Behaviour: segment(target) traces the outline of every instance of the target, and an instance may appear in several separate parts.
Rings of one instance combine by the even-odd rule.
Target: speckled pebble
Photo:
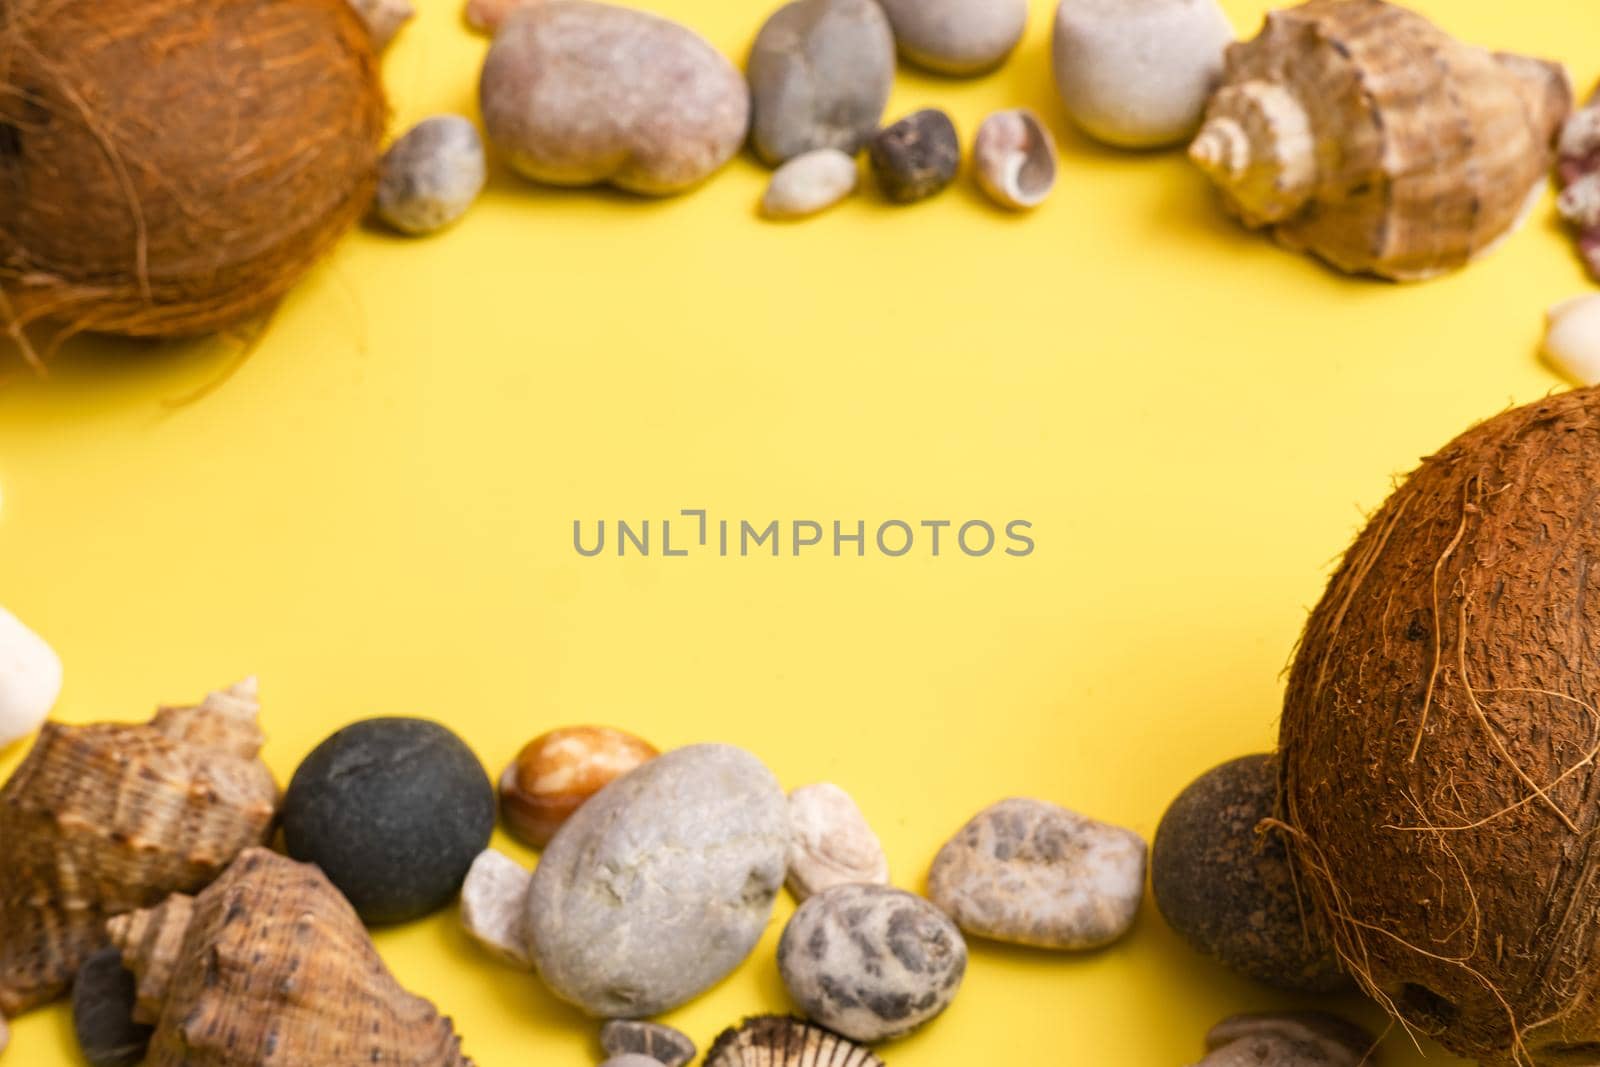
[[[602,1049],[608,1057],[642,1056],[664,1067],[686,1067],[697,1055],[696,1045],[686,1035],[670,1027],[652,1022],[627,1020],[611,1020],[602,1027],[600,1038]]]
[[[956,128],[948,115],[936,109],[925,109],[904,118],[879,132],[871,142],[870,157],[873,171],[886,197],[894,203],[909,204],[931,197],[950,185],[958,173],[961,161],[961,148]]]
[[[762,160],[772,167],[819,148],[835,148],[853,155],[875,132],[891,93],[895,71],[895,44],[887,19],[875,0],[796,0],[779,9],[759,31],[747,63],[752,95],[751,146]]]
[[[890,887],[845,884],[809,898],[793,915],[780,940],[778,959],[781,976],[798,1006],[814,1022],[854,1040],[870,1043],[906,1035],[946,1010],[958,991],[967,965],[967,948],[959,930],[939,910],[920,897]]]
[[[1156,905],[1173,929],[1201,953],[1246,976],[1283,988],[1329,993],[1350,987],[1351,981],[1341,970],[1325,927],[1302,909],[1281,835],[1257,833],[1259,824],[1273,814],[1277,788],[1276,760],[1265,754],[1234,759],[1202,775],[1174,799],[1158,827],[1151,858],[1151,882]]]
[[[599,1018],[642,1018],[669,1011],[714,986],[744,961],[762,937],[785,874],[789,835],[785,794],[771,773],[755,756],[728,745],[697,745],[667,753],[612,783],[580,807],[551,842],[534,873],[527,901],[528,934],[538,972],[557,995]]]
[[[1010,798],[979,813],[938,853],[929,877],[929,897],[970,934],[1005,942],[1054,949],[1089,949],[1113,942],[1129,930],[1138,911],[1143,894],[1147,847],[1138,835],[1042,801]]]
[[[72,1016],[75,1035],[85,1061],[93,1067],[134,1067],[143,1062],[154,1028],[134,1023],[133,1016],[136,999],[136,982],[133,974],[124,968],[121,956],[116,948],[100,950],[82,965],[75,979],[72,994]]]
[[[461,218],[481,194],[487,179],[487,164],[483,143],[476,127],[467,119],[454,115],[442,115],[423,120],[392,144],[383,157],[376,199],[378,214],[395,229],[411,235],[424,235],[440,230]]]
[[[292,859],[317,864],[368,924],[403,922],[433,912],[454,899],[475,859],[487,846],[495,824],[495,793],[485,770],[462,740],[440,724],[415,718],[380,718],[361,721],[338,731],[316,748],[298,768],[285,795],[282,813],[285,844]]]

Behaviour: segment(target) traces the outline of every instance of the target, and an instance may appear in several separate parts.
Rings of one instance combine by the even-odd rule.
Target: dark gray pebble
[[[110,947],[95,954],[80,969],[73,985],[72,1010],[74,1031],[84,1059],[93,1067],[135,1067],[143,1061],[154,1029],[135,1023],[133,1017],[136,995],[135,976],[124,968],[119,950]]]
[[[886,197],[893,202],[906,204],[923,200],[940,192],[952,183],[958,173],[961,161],[961,149],[957,131],[949,116],[938,109],[925,109],[909,116],[878,132],[870,145],[870,158],[873,170]]]
[[[380,718],[359,722],[335,733],[315,749],[294,774],[282,807],[286,849],[293,858],[318,865],[368,924],[395,923],[421,917],[449,903],[456,896],[474,859],[488,844],[496,820],[495,794],[487,773],[470,749],[451,731],[426,719]]]
[[[1198,951],[1240,974],[1281,988],[1311,992],[1332,992],[1350,988],[1351,982],[1340,968],[1323,923],[1305,909],[1303,899],[1296,891],[1281,834],[1256,832],[1260,822],[1273,816],[1277,786],[1276,760],[1270,755],[1253,755],[1230,761],[1202,775],[1174,800],[1159,825],[1152,856],[1152,885],[1157,906],[1171,927]]]
[[[696,1045],[684,1034],[670,1027],[645,1021],[613,1020],[603,1026],[600,1034],[601,1046],[607,1057],[614,1058],[632,1054],[644,1056],[668,1067],[683,1067],[694,1059],[697,1053]]]

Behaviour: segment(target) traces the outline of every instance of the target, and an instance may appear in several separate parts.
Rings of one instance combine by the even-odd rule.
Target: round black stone
[[[1158,828],[1151,855],[1151,879],[1155,902],[1170,926],[1197,950],[1234,971],[1275,987],[1311,992],[1334,992],[1353,985],[1340,967],[1325,924],[1307,910],[1303,894],[1297,892],[1281,833],[1257,833],[1262,820],[1273,817],[1277,787],[1276,759],[1270,755],[1253,755],[1230,761],[1200,776],[1171,803]]]
[[[449,903],[457,894],[474,859],[487,847],[496,817],[495,794],[486,771],[470,749],[455,734],[435,722],[411,718],[379,718],[359,722],[334,733],[307,757],[292,778],[282,809],[286,849],[293,858],[318,865],[368,924],[398,923],[423,916]]]
[[[143,1062],[154,1028],[135,1023],[133,1017],[136,995],[136,982],[133,974],[124,968],[119,950],[109,947],[93,955],[80,968],[73,985],[72,1014],[76,1038],[85,1060],[93,1067],[133,1067]]]

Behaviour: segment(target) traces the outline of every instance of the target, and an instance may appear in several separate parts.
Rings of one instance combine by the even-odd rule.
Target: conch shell
[[[388,972],[355,911],[317,868],[256,847],[244,851],[220,878],[196,898],[175,894],[157,907],[110,920],[109,935],[138,981],[134,1021],[156,1026],[144,1067],[353,1067],[376,1064],[398,1067],[471,1067],[448,1020],[427,1001],[407,993]]]
[[[194,707],[164,708],[147,724],[45,725],[32,750],[0,793],[0,1006],[0,1012],[12,1016],[65,993],[81,963],[106,943],[104,925],[108,917],[159,902],[171,892],[197,890],[212,881],[242,849],[269,839],[279,793],[269,769],[256,756],[262,746],[255,679],[248,679]]]
[[[1507,236],[1526,217],[1551,168],[1553,141],[1572,105],[1572,88],[1561,66],[1525,57],[1493,53],[1458,42],[1413,11],[1378,0],[1314,0],[1301,6],[1271,13],[1257,39],[1229,46],[1223,83],[1210,102],[1205,123],[1189,154],[1222,190],[1227,207],[1252,228],[1270,228],[1284,246],[1314,253],[1342,270],[1402,280],[1427,279],[1463,266]]]

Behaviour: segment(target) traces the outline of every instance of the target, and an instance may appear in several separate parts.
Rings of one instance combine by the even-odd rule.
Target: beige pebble
[[[528,945],[526,925],[526,900],[533,875],[507,856],[491,848],[480,854],[470,869],[461,892],[461,922],[468,934],[478,943],[505,962],[524,969],[532,969],[533,963]]]
[[[828,782],[797,788],[789,794],[790,842],[787,885],[798,902],[838,885],[857,884],[888,885],[889,867],[882,845],[853,799],[841,788]]]
[[[1147,846],[1138,835],[1040,800],[1008,799],[980,812],[941,849],[928,878],[929,897],[967,933],[999,941],[1042,948],[1079,950],[1103,946],[1120,938],[1132,925],[1143,897]]]
[[[1029,10],[1027,0],[880,0],[892,26],[899,51],[909,61],[942,74],[971,75],[987,72],[1004,62],[1020,41],[1026,29]]]
[[[1576,384],[1587,386],[1600,385],[1600,293],[1571,299],[1551,307],[1547,317],[1547,329],[1543,350],[1546,359],[1561,373]]]
[[[653,14],[586,0],[549,0],[517,9],[502,26],[489,50],[480,79],[480,103],[487,136],[519,173],[533,180],[563,186],[611,185],[647,196],[680,193],[700,183],[728,162],[744,142],[750,115],[749,91],[742,74],[701,36],[679,24]]]
[[[1035,114],[1027,109],[1014,109],[994,113],[981,125],[974,144],[974,164],[979,185],[997,204],[1016,210],[1032,209],[1042,203],[1054,188],[1058,169],[1057,152],[1053,136]]]
[[[510,15],[519,8],[542,0],[468,0],[465,9],[465,19],[474,30],[492,35],[496,33]]]
[[[854,192],[859,183],[859,168],[854,158],[837,149],[825,148],[812,151],[792,158],[774,173],[762,201],[762,211],[767,217],[775,219],[796,219],[816,214],[840,202]]]

